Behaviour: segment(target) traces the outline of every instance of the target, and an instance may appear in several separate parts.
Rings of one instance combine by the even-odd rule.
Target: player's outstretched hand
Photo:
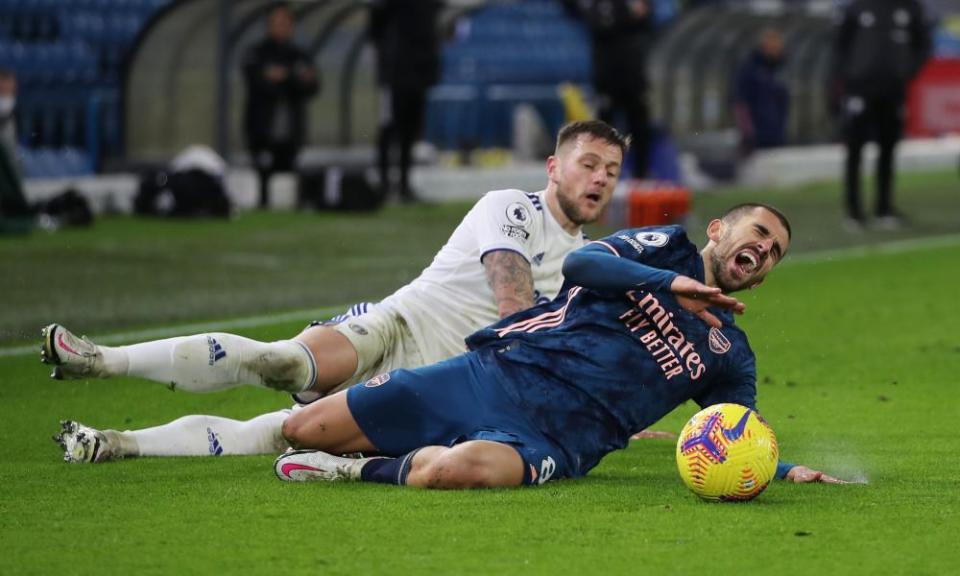
[[[678,303],[687,310],[696,315],[709,325],[718,329],[723,325],[718,318],[707,310],[708,307],[716,306],[730,310],[741,315],[745,310],[745,305],[736,299],[724,294],[718,287],[710,287],[688,276],[678,275],[672,282],[670,287],[672,292],[677,296]]]
[[[796,483],[816,483],[839,484],[848,484],[849,482],[826,474],[821,471],[815,470],[801,465],[797,465],[790,469],[786,476],[786,480]]]

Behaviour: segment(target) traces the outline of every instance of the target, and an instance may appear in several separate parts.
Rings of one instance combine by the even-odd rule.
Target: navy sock
[[[372,482],[401,485],[405,485],[410,470],[413,457],[420,449],[411,452],[400,458],[375,458],[366,463],[361,470],[361,480],[367,482]]]

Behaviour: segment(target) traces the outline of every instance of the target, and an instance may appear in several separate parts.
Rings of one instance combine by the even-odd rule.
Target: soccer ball
[[[775,435],[772,429],[758,413],[738,404],[725,403],[710,406],[695,414],[683,428],[677,443],[676,458],[680,475],[686,486],[703,499],[715,501],[748,501],[758,496],[775,476],[779,452]]]

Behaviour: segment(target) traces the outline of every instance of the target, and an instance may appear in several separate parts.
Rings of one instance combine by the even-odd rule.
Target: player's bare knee
[[[309,440],[308,437],[312,419],[301,412],[295,412],[285,419],[281,427],[281,434],[290,446],[294,448],[303,448]]]
[[[351,377],[357,369],[358,361],[357,352],[350,340],[336,330],[328,326],[314,326],[306,329],[296,336],[295,340],[306,346],[315,361],[316,373],[313,389],[318,392],[328,392]]]

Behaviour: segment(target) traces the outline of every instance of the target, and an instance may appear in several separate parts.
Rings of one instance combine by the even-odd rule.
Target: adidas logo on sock
[[[206,428],[209,445],[209,453],[214,456],[221,456],[223,449],[220,443],[218,435],[210,428]]]
[[[213,338],[207,335],[207,339],[209,350],[209,358],[208,363],[211,367],[216,362],[226,357],[227,353],[218,342]]]

